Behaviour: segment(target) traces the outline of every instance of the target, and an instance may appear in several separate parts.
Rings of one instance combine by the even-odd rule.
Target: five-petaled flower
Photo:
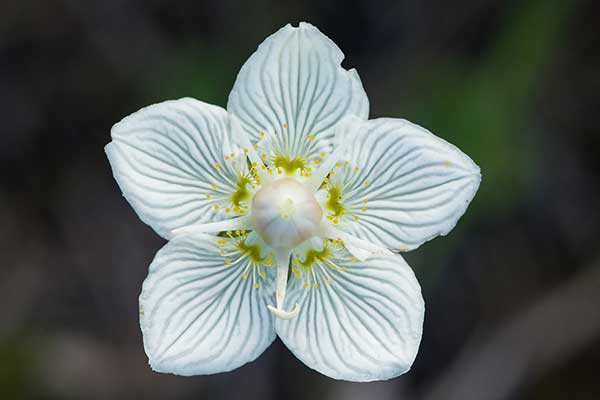
[[[420,287],[411,269],[397,252],[413,250],[426,241],[449,232],[466,209],[480,183],[478,166],[457,148],[420,127],[404,120],[383,118],[368,120],[369,103],[356,71],[341,68],[343,54],[334,43],[313,26],[302,22],[298,28],[287,25],[265,40],[240,70],[228,101],[227,110],[188,98],[151,105],[125,118],[112,128],[112,142],[105,147],[116,180],[139,217],[169,242],[156,254],[140,296],[140,321],[146,352],[153,370],[183,375],[208,374],[231,370],[257,358],[277,337],[306,365],[333,378],[357,381],[389,379],[410,370],[421,340],[424,308]]]

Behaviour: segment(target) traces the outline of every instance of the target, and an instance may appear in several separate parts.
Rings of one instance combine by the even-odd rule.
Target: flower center
[[[282,178],[262,187],[253,197],[251,215],[253,228],[267,244],[277,249],[291,249],[317,233],[323,213],[313,194],[299,182],[292,178]]]

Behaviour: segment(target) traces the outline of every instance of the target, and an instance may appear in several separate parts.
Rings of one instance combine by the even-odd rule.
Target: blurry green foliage
[[[162,79],[152,83],[146,88],[146,94],[150,97],[151,102],[161,101],[165,99],[173,99],[190,96],[201,100],[205,102],[222,106],[226,106],[228,95],[241,65],[236,53],[221,47],[212,47],[201,44],[191,45],[187,44],[177,49],[175,54],[160,67]]]
[[[27,340],[19,339],[13,337],[0,340],[0,371],[0,399],[11,399],[30,398],[35,390],[31,385],[32,379],[32,371],[39,361],[34,356],[35,352]]]
[[[531,141],[532,135],[528,133],[536,129],[529,121],[537,88],[548,63],[552,60],[553,54],[562,45],[559,40],[572,3],[559,0],[522,2],[505,17],[491,50],[476,64],[467,64],[462,60],[449,60],[447,64],[434,65],[430,68],[419,72],[409,97],[415,99],[407,105],[415,119],[435,132],[441,133],[449,141],[455,144],[474,159],[481,168],[483,177],[482,185],[473,203],[475,212],[503,211],[515,204],[533,178],[539,150]]]

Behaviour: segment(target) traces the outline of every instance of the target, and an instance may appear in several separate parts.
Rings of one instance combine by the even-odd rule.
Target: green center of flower
[[[249,200],[251,195],[249,190],[248,190],[247,186],[253,182],[249,176],[239,176],[236,186],[236,190],[231,196],[231,202],[235,207],[240,208],[242,202]]]
[[[340,201],[342,197],[341,192],[342,192],[339,186],[335,185],[331,185],[328,190],[328,197],[325,206],[327,209],[332,211],[333,216],[338,217],[344,214],[344,207]]]
[[[262,263],[268,257],[261,257],[261,250],[262,250],[260,245],[256,243],[249,245],[245,243],[247,242],[243,239],[236,245],[241,253],[250,258],[251,261],[257,263]]]
[[[298,169],[302,171],[306,168],[306,163],[303,159],[299,158],[295,158],[291,159],[282,155],[278,155],[274,157],[273,163],[276,168],[281,168],[287,175],[291,175],[295,173]]]

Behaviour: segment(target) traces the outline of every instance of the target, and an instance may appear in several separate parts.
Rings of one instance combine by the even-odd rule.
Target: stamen
[[[276,292],[276,307],[269,305],[267,307],[276,317],[285,320],[294,319],[300,311],[300,305],[296,303],[292,311],[286,311],[282,309],[285,298],[287,283],[289,260],[291,252],[289,251],[276,251],[275,256],[277,263]]]
[[[335,165],[339,160],[345,150],[346,145],[342,144],[332,153],[326,158],[315,173],[311,177],[307,182],[306,185],[310,190],[315,191],[319,188],[324,180],[330,173],[333,169]],[[313,161],[315,165],[319,165],[320,161],[318,158]],[[326,154],[322,153],[323,157]]]
[[[227,231],[239,229],[251,229],[252,225],[250,219],[247,215],[242,217],[234,218],[212,223],[192,225],[187,226],[176,229],[171,232],[173,236],[178,235],[194,233],[206,233]]]

